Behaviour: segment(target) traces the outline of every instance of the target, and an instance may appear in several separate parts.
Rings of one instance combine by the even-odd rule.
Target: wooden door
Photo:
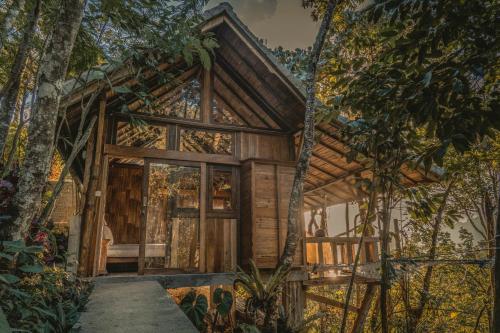
[[[139,273],[149,272],[184,273],[199,271],[200,263],[200,207],[201,175],[200,164],[188,162],[163,160],[145,160],[145,174],[143,188],[143,201],[139,267]]]

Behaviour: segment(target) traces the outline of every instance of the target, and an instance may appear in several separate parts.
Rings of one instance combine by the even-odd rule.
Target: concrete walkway
[[[126,333],[130,332],[139,333],[158,333],[162,332],[193,333],[198,332],[193,325],[158,282],[154,281],[135,281],[108,283],[101,283],[97,280],[86,308],[86,312],[82,313],[76,328],[81,327],[79,332],[88,333]]]

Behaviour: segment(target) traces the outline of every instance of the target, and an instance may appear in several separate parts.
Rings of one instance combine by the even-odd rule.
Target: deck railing
[[[345,269],[349,269],[353,263],[359,243],[361,237],[306,237],[307,253],[307,260],[308,268],[312,271],[318,272],[323,275],[321,272],[328,271],[339,271]],[[360,256],[359,265],[362,265],[379,261],[379,237],[364,237],[361,249]]]

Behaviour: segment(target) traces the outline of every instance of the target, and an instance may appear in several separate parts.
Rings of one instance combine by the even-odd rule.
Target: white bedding
[[[139,257],[139,244],[113,244],[108,247],[107,253],[107,257],[115,257],[113,258],[120,257],[124,258],[127,257]],[[165,257],[165,244],[146,244],[146,250],[145,257]]]

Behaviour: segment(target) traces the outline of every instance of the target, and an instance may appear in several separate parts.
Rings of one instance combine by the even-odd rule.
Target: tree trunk
[[[20,10],[24,7],[25,0],[13,0],[13,1],[6,14],[0,28],[0,51],[4,47],[7,37],[8,33],[13,30],[13,24],[15,19],[19,14]]]
[[[25,67],[29,52],[32,46],[33,36],[34,36],[40,12],[41,1],[37,0],[29,14],[28,21],[25,28],[22,39],[19,45],[11,71],[8,79],[1,94],[0,111],[0,156],[2,156],[5,148],[6,139],[8,135],[10,122],[15,110],[20,88],[22,75]]]
[[[411,332],[415,332],[417,326],[423,314],[426,305],[429,299],[429,293],[430,289],[433,270],[433,265],[429,265],[426,270],[424,277],[423,283],[422,290],[418,306],[416,309],[414,309],[410,315],[410,319],[411,321],[409,327]],[[431,260],[435,260],[436,256],[438,241],[438,237],[448,197],[454,183],[450,183],[447,188],[443,196],[443,201],[439,207],[436,215],[435,222],[433,228],[433,232],[431,238],[431,242],[428,259]]]
[[[492,316],[493,320],[492,331],[495,333],[500,333],[500,191],[498,197],[497,210],[497,214],[495,226],[496,226],[495,235],[495,247],[494,270],[494,303]],[[500,184],[500,172],[498,176]]]
[[[295,253],[299,239],[298,227],[297,225],[303,189],[304,178],[307,172],[314,144],[315,118],[316,101],[315,86],[316,72],[321,53],[329,28],[337,0],[329,0],[328,5],[315,40],[308,66],[308,72],[306,78],[306,91],[307,95],[304,125],[304,134],[303,145],[298,159],[293,183],[290,198],[288,210],[287,233],[284,250],[280,258],[278,265],[291,266]]]
[[[65,79],[69,61],[78,31],[80,27],[84,9],[84,0],[63,0],[60,15],[52,33],[52,37],[40,66],[40,79],[37,91],[37,100],[33,108],[29,129],[26,156],[21,172],[19,187],[15,200],[20,216],[15,220],[13,239],[22,239],[26,234],[32,220],[38,212],[51,163],[57,119],[63,84]]]
[[[356,253],[353,264],[351,276],[346,294],[341,325],[340,329],[340,333],[344,333],[346,331],[347,323],[348,310],[353,287],[357,269],[359,262],[361,251],[362,246],[364,238],[367,234],[367,226],[371,222],[375,208],[377,197],[377,193],[376,189],[372,186],[368,202],[368,206],[366,210],[366,214],[363,215],[361,235]]]
[[[390,215],[390,204],[392,197],[392,185],[389,185],[390,188],[384,193],[382,195],[382,217],[381,240],[381,276],[380,291],[381,323],[382,333],[389,333],[388,320],[388,295],[390,286],[389,277],[388,256],[389,258],[389,233],[391,216]]]
[[[372,299],[374,298],[376,290],[375,286],[372,284],[368,284],[366,288],[365,295],[362,302],[360,309],[357,314],[351,333],[363,333],[364,329],[364,325],[370,309],[372,303]]]

